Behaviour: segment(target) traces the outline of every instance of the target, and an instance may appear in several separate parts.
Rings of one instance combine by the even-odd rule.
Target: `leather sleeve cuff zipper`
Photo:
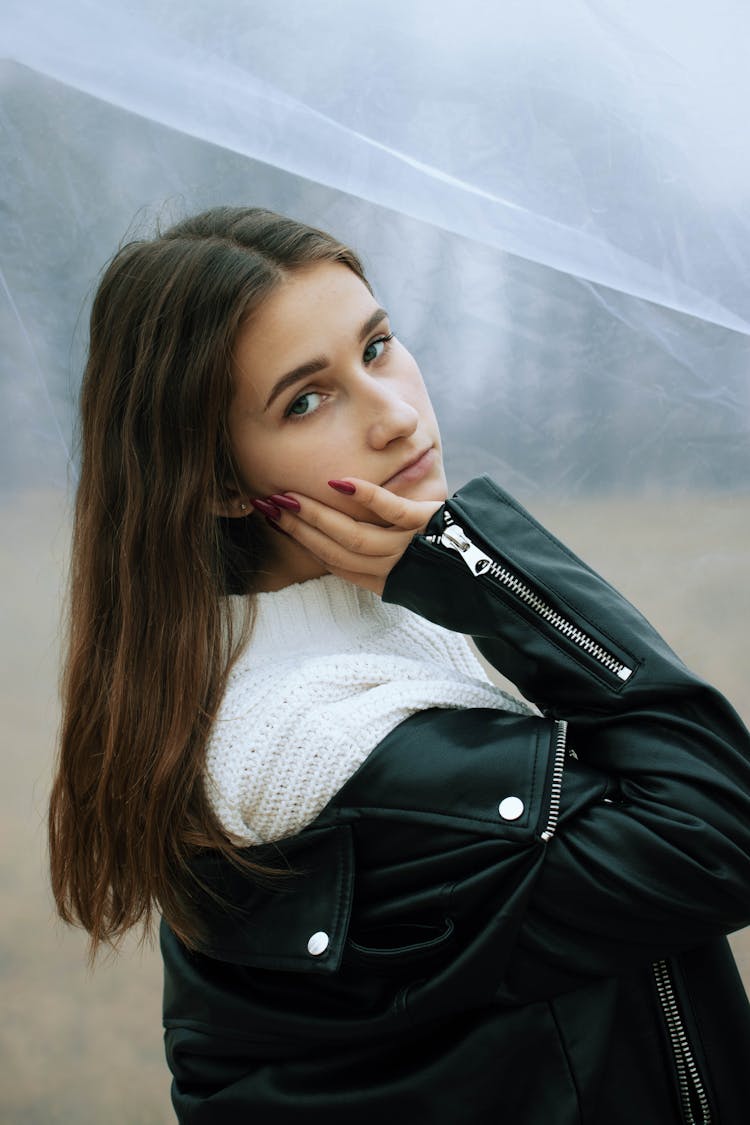
[[[564,615],[550,606],[545,600],[503,562],[494,560],[472,540],[463,527],[456,523],[446,507],[444,513],[445,525],[441,533],[427,535],[426,539],[434,544],[439,544],[458,553],[474,577],[488,577],[505,589],[516,596],[543,621],[595,660],[621,681],[628,681],[634,670],[626,664]]]

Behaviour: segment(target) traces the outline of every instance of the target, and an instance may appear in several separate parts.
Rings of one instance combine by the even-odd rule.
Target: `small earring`
[[[248,510],[247,505],[243,502],[239,503],[240,510],[244,512]]]

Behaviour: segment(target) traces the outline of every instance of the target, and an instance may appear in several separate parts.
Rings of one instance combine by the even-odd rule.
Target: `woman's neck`
[[[269,529],[262,565],[255,573],[249,593],[263,593],[276,592],[293,584],[324,576],[329,572],[322,563],[293,540],[284,536],[285,542],[278,545],[276,541],[282,537],[282,533]]]

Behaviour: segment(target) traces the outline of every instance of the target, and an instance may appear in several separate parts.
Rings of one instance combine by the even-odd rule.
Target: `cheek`
[[[275,489],[275,482],[288,459],[286,455],[283,442],[274,441],[271,436],[261,431],[257,433],[245,432],[231,444],[236,465],[244,486],[251,495],[260,497]]]
[[[347,458],[346,433],[324,441],[319,430],[312,420],[298,424],[289,423],[270,441],[266,443],[266,457],[260,456],[256,478],[261,479],[268,491],[297,491],[336,507],[344,507],[337,502],[344,498],[328,486],[327,481],[343,472],[341,458]]]

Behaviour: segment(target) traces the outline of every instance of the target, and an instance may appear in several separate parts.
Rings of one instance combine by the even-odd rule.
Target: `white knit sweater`
[[[330,575],[289,586],[277,592],[256,594],[256,614],[251,640],[233,667],[207,749],[206,768],[207,792],[217,817],[236,843],[259,844],[290,837],[312,821],[375,747],[398,724],[417,711],[433,707],[459,708],[488,707],[525,713],[532,709],[491,683],[463,635],[449,631],[340,578]]]

